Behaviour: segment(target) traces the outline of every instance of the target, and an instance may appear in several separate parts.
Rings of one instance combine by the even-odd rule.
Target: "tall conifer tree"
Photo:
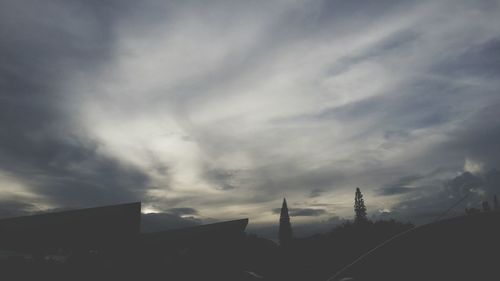
[[[368,221],[367,218],[366,208],[365,205],[362,193],[359,188],[356,188],[355,197],[354,209],[355,211],[355,223],[364,223]]]
[[[292,231],[289,214],[286,200],[284,197],[280,214],[279,234],[278,232],[280,245],[285,245],[291,241],[292,237]]]

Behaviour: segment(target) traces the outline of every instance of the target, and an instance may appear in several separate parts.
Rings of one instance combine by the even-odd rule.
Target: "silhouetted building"
[[[234,238],[238,239],[243,234],[248,223],[248,219],[241,219],[239,220],[235,220],[197,226],[179,229],[141,234],[141,240],[142,248],[158,251],[168,250],[174,248],[178,249],[202,242],[215,242],[213,241],[221,242],[228,241]]]
[[[132,203],[58,212],[11,218],[0,219],[0,249],[41,253],[58,249],[64,249],[74,251],[94,250],[111,247],[135,240],[139,237],[140,229],[141,202]]]
[[[234,280],[236,275],[242,272],[240,259],[243,242],[245,238],[244,232],[248,223],[248,219],[237,220],[197,226],[181,229],[142,234],[136,263],[144,268],[140,279],[147,280],[154,280],[161,275],[164,280]]]
[[[0,273],[9,280],[72,280],[77,276],[84,280],[156,280],[160,279],[171,280],[240,280],[239,276],[243,273],[241,254],[245,235],[244,231],[248,223],[248,219],[235,220],[168,231],[140,234],[141,202],[28,216],[0,220]]]
[[[292,237],[292,231],[289,214],[286,200],[284,197],[280,214],[279,227],[279,239],[280,245],[284,245],[291,241]]]
[[[493,199],[494,205],[494,210],[497,211],[500,209],[500,207],[496,194],[494,196],[494,201]]]

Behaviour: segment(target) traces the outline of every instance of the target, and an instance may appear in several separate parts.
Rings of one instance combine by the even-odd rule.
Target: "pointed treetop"
[[[355,222],[358,223],[363,223],[369,221],[367,220],[367,216],[366,207],[364,201],[363,196],[359,188],[360,187],[356,188],[355,197],[354,209],[355,211]]]
[[[288,208],[287,205],[286,198],[284,198],[283,201],[281,211],[280,217],[283,218],[288,218],[289,216]]]
[[[292,231],[288,209],[286,200],[284,197],[283,201],[280,216],[279,223],[279,230],[278,235],[280,243],[280,246],[284,246],[288,244],[292,239]]]

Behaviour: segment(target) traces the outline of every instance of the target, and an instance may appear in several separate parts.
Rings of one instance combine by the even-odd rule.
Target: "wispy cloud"
[[[137,200],[156,210],[192,207],[203,217],[229,218],[247,216],[259,222],[276,220],[273,210],[284,196],[304,210],[315,204],[331,206],[318,216],[325,217],[332,214],[348,217],[352,212],[353,189],[360,185],[372,210],[401,206],[404,195],[431,192],[463,170],[465,158],[482,164],[485,171],[500,165],[498,106],[500,35],[499,4],[494,1],[354,1],[333,1],[311,0],[251,2],[245,1],[163,1],[99,1],[75,1],[62,2],[8,1],[0,3],[0,57],[0,172],[9,174],[9,179],[0,178],[3,194],[12,194],[20,185],[24,191],[12,197],[20,210],[30,203],[39,207],[79,206]],[[425,175],[410,191],[408,175]]]

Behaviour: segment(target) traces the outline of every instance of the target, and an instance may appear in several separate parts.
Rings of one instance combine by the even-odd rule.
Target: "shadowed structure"
[[[140,230],[141,210],[141,202],[134,203],[34,215],[0,220],[0,271],[2,275],[22,280],[72,280],[76,277],[86,280],[100,280],[104,277],[108,280],[141,280],[155,280],[162,278],[177,280],[198,280],[205,278],[212,280],[234,280],[239,278],[244,272],[241,254],[245,237],[244,232],[249,219],[243,219],[160,232],[141,234]]]
[[[498,237],[500,237],[500,212],[482,212],[428,224],[406,231],[369,252],[337,274],[336,278],[329,279],[329,281],[338,281],[344,278],[352,278],[357,281],[370,280],[486,280],[498,280],[498,260],[494,255],[500,251],[500,245]]]
[[[0,249],[34,252],[49,252],[59,249],[72,250],[94,250],[110,247],[137,239],[140,233],[141,202],[134,202],[125,204],[42,214],[4,219],[0,220]]]
[[[280,214],[279,235],[279,239],[280,245],[285,245],[289,243],[291,241],[292,237],[292,231],[289,214],[286,199],[284,197]]]

